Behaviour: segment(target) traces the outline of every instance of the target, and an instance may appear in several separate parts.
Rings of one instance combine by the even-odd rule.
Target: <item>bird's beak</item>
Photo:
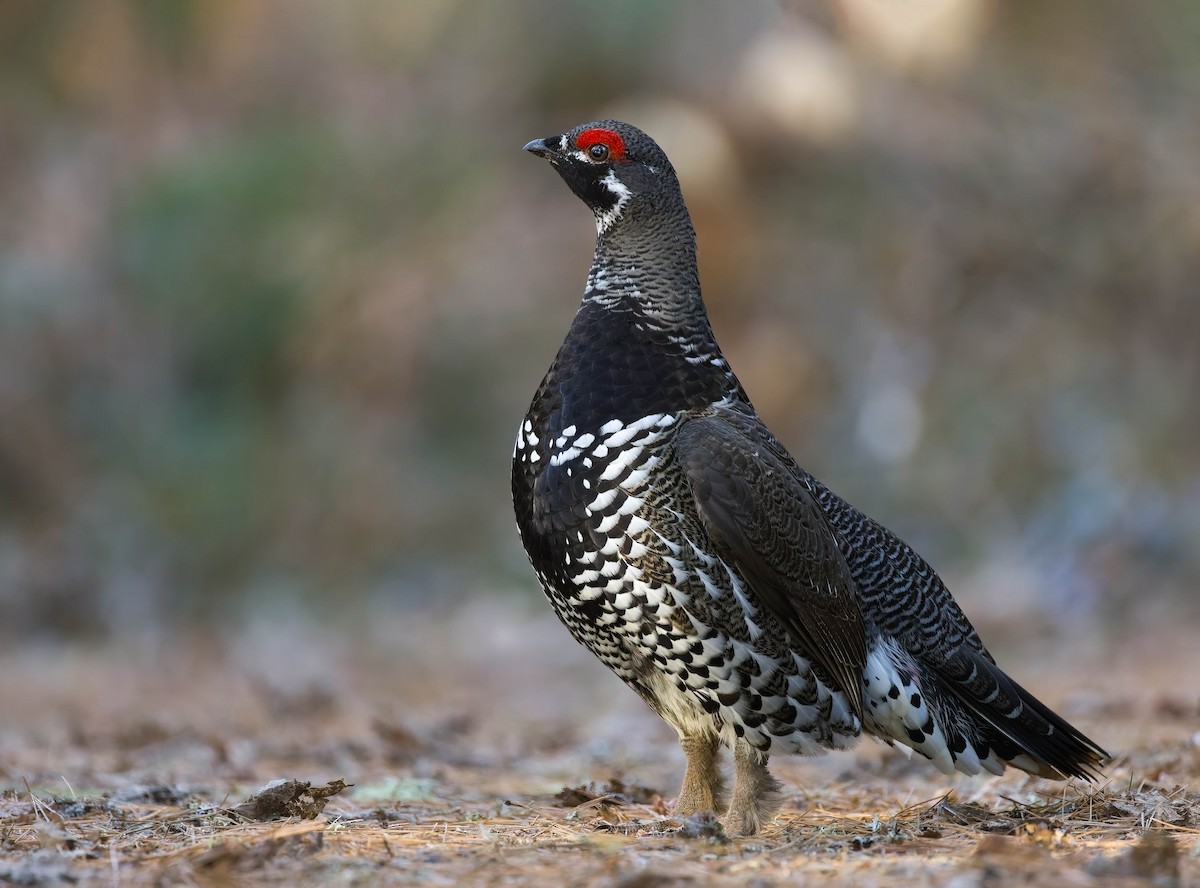
[[[558,146],[561,141],[561,136],[554,136],[541,139],[536,139],[531,141],[525,145],[523,150],[527,151],[537,156],[545,158],[550,158],[558,155]]]

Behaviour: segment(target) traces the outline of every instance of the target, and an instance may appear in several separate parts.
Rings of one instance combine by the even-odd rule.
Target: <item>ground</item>
[[[1200,772],[1200,653],[1188,628],[1029,638],[993,649],[1010,670],[1117,756],[1102,784],[1054,783],[1011,773],[1002,778],[950,778],[875,742],[817,760],[778,757],[771,764],[788,789],[784,809],[762,836],[728,841],[711,822],[672,823],[667,814],[684,766],[671,732],[542,613],[477,603],[444,617],[382,615],[362,626],[316,625],[291,617],[233,631],[146,637],[90,646],[26,645],[0,653],[0,885],[268,884],[733,886],[822,885],[990,886],[1017,882],[1090,886],[1198,884],[1200,876],[1200,792],[1190,786]],[[255,793],[275,780],[298,781]]]

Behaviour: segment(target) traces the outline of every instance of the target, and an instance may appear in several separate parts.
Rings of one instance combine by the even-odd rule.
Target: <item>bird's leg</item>
[[[687,758],[686,768],[683,785],[673,810],[673,816],[680,819],[699,813],[715,814],[724,794],[724,782],[718,762],[719,743],[716,735],[681,736],[680,745]]]
[[[744,739],[739,739],[734,747],[735,780],[731,804],[728,812],[722,820],[725,831],[729,836],[746,836],[756,834],[764,822],[776,812],[782,803],[781,785],[769,772],[767,766],[768,756],[753,749]]]

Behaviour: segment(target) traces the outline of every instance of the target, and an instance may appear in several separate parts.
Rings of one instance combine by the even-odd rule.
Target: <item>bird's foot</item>
[[[731,838],[750,836],[756,835],[779,807],[778,803],[767,805],[755,804],[739,805],[735,802],[724,816],[719,819],[726,835]]]
[[[755,751],[742,740],[734,748],[735,782],[731,803],[728,811],[721,821],[727,835],[731,837],[756,835],[782,804],[782,784],[771,775],[767,768],[767,757]]]
[[[699,787],[685,785],[671,810],[672,817],[677,820],[683,820],[694,815],[716,814],[717,806],[716,801],[711,791],[702,791]]]

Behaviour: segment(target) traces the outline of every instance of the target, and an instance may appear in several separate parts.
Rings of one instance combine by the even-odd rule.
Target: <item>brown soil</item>
[[[1200,654],[1185,627],[1089,642],[1037,639],[995,650],[1017,676],[1117,756],[1102,785],[1059,784],[1012,773],[1002,778],[948,778],[875,742],[818,760],[775,758],[771,768],[787,785],[787,801],[777,820],[759,837],[729,841],[712,824],[671,822],[668,802],[678,788],[683,763],[671,732],[570,640],[552,618],[477,603],[447,619],[381,617],[366,628],[260,624],[230,636],[127,642],[95,648],[25,647],[0,657],[0,885],[278,884],[723,886],[784,884],[977,886],[1024,883],[1082,886],[1198,884],[1200,817]]]

